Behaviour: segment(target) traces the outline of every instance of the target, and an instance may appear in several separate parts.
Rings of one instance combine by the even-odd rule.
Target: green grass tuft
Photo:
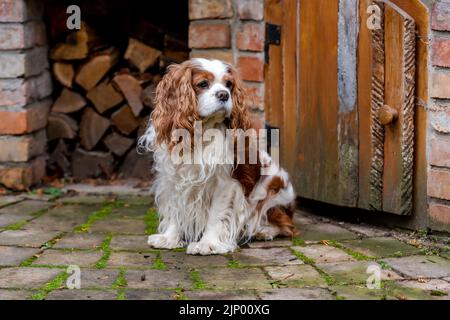
[[[98,269],[102,269],[106,267],[108,261],[111,254],[110,244],[112,239],[112,234],[111,236],[110,234],[106,236],[102,243],[101,248],[103,254],[102,256],[96,264],[95,267]]]
[[[293,237],[292,240],[292,245],[295,246],[303,246],[305,245],[305,241],[304,240],[297,237]]]
[[[196,271],[195,269],[190,271],[189,275],[194,284],[194,288],[197,289],[202,289],[206,288],[206,286],[205,284],[200,277],[200,276],[197,270]]]
[[[305,263],[312,266],[322,277],[328,285],[332,285],[335,284],[336,280],[330,275],[325,272],[316,266],[316,261],[313,259],[306,256],[302,253],[295,250],[291,248],[291,251],[294,255]]]
[[[228,268],[230,268],[237,269],[242,268],[242,267],[239,262],[240,261],[234,260],[230,260],[228,263]]]
[[[118,290],[116,298],[118,300],[126,300],[125,293],[125,291],[123,290]]]
[[[155,208],[150,208],[147,212],[145,216],[144,220],[146,227],[146,234],[149,235],[157,233],[157,231],[159,223],[159,219],[158,214]]]
[[[127,283],[125,275],[126,272],[124,268],[121,268],[119,272],[119,274],[117,278],[113,284],[112,287],[112,289],[119,289],[123,288],[127,286]]]
[[[339,249],[345,252],[354,258],[358,261],[371,261],[375,259],[375,258],[367,256],[359,252],[358,252],[346,247],[339,243],[333,240],[330,240],[328,243],[329,245]]]
[[[306,256],[302,253],[298,251],[291,249],[292,253],[299,259],[307,264],[311,265],[315,265],[315,260]]]
[[[156,254],[156,256],[152,266],[152,269],[161,270],[166,270],[167,268],[167,267],[162,259],[160,250]]]
[[[48,294],[54,290],[62,288],[69,275],[68,273],[64,271],[58,275],[51,281],[44,285],[37,293],[32,296],[32,300],[41,300],[45,299]]]
[[[87,222],[78,226],[74,229],[75,232],[80,233],[87,232],[92,226],[96,221],[102,220],[106,218],[111,214],[112,210],[115,206],[111,204],[109,204],[103,207],[98,211],[93,212],[88,218]]]
[[[438,290],[433,290],[430,292],[431,296],[446,296],[449,295],[445,292]]]
[[[9,225],[4,228],[4,230],[18,230],[22,228],[27,222],[26,220],[23,220],[19,221],[13,224]]]
[[[28,267],[32,265],[34,261],[38,258],[38,255],[33,255],[33,256],[23,261],[20,265],[20,267]]]

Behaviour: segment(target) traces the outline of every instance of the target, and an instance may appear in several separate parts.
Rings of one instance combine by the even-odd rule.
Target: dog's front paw
[[[207,255],[224,254],[229,253],[235,250],[236,246],[232,244],[229,244],[221,242],[201,241],[198,242],[194,242],[188,245],[187,250],[187,254],[196,255]]]
[[[163,234],[156,234],[152,235],[149,235],[147,244],[154,248],[163,249],[171,249],[180,248],[184,246],[184,243],[178,239],[177,238],[169,237]]]
[[[271,241],[280,234],[280,230],[278,227],[270,225],[271,226],[264,226],[260,228],[255,236],[256,241],[257,240],[264,241]]]

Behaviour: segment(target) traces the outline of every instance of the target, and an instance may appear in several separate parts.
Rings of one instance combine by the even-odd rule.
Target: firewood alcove
[[[73,1],[47,0],[45,4],[45,19],[49,41],[49,59],[53,82],[53,104],[50,111],[47,129],[48,147],[47,176],[51,178],[72,177],[76,180],[91,178],[147,178],[150,173],[150,156],[137,154],[135,146],[138,138],[145,129],[152,106],[155,89],[168,65],[181,62],[188,58],[188,2],[175,0],[157,1],[91,0]],[[67,6],[77,4],[81,10],[81,28],[77,30],[67,30]]]

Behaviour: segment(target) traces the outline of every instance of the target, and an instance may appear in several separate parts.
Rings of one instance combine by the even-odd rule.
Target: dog
[[[154,108],[145,134],[139,140],[138,149],[153,152],[154,182],[152,188],[160,218],[158,233],[149,236],[148,243],[152,248],[171,249],[187,246],[186,254],[201,255],[226,254],[235,250],[239,245],[252,239],[271,240],[278,236],[292,237],[298,233],[292,220],[295,209],[295,193],[286,171],[278,167],[265,150],[257,147],[256,161],[250,162],[248,149],[238,158],[236,148],[236,132],[256,131],[259,127],[251,118],[248,110],[249,98],[237,71],[231,64],[218,60],[196,58],[169,67],[156,89]],[[253,142],[247,135],[244,146],[249,147]],[[209,131],[213,132],[214,139],[204,137]],[[197,132],[204,140],[195,139]]]

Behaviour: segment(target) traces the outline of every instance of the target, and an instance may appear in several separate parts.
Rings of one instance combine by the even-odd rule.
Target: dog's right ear
[[[159,144],[163,143],[170,144],[172,139],[172,132],[176,129],[187,129],[193,137],[194,129],[194,122],[199,119],[197,111],[197,98],[192,83],[192,64],[189,60],[181,64],[176,64],[169,66],[168,71],[156,88],[155,103],[155,108],[151,115],[152,122],[156,135],[156,143]]]

